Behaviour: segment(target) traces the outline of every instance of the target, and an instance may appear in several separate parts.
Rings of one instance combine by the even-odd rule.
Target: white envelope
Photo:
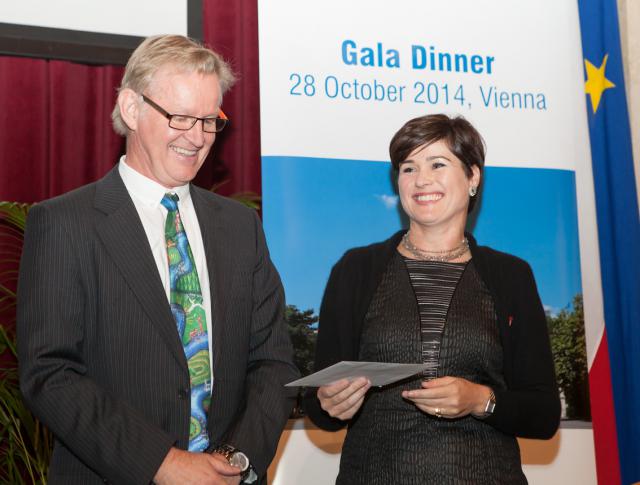
[[[342,361],[315,373],[286,384],[287,387],[300,386],[319,387],[345,378],[351,380],[361,377],[365,377],[369,379],[373,386],[383,386],[417,374],[426,369],[427,365],[423,363],[419,364],[411,364],[368,362]]]

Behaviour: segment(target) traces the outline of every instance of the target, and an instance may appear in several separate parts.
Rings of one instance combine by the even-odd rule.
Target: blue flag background
[[[586,80],[585,87],[588,115],[595,191],[606,333],[608,341],[622,484],[640,482],[640,415],[637,408],[640,401],[640,343],[640,226],[621,52],[616,0],[579,0],[580,19]],[[612,445],[596,442],[596,447]],[[600,468],[607,465],[598,462],[599,476]],[[594,426],[598,425],[594,414]],[[592,389],[592,395],[599,390]]]

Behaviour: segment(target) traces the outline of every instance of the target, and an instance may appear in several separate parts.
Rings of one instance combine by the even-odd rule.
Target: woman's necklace
[[[450,250],[440,251],[427,251],[414,246],[410,241],[409,236],[409,232],[406,232],[402,238],[402,244],[405,249],[413,255],[416,259],[435,262],[448,262],[458,258],[466,253],[469,249],[469,244],[467,238],[465,237],[458,246]]]

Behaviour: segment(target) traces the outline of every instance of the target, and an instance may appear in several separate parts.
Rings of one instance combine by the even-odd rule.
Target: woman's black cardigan
[[[477,245],[473,237],[467,234],[475,267],[493,296],[503,351],[503,371],[507,390],[495,389],[496,405],[494,413],[484,421],[505,433],[521,437],[547,439],[553,436],[559,425],[560,413],[560,401],[548,335],[546,319],[530,266],[524,261],[514,256]],[[394,254],[404,231],[400,231],[386,241],[347,251],[332,269],[322,302],[316,353],[315,369],[319,370],[344,360],[358,360],[362,326],[371,301],[390,259]],[[327,430],[338,430],[347,423],[333,418],[322,410],[316,396],[316,388],[307,390],[304,400],[305,411],[316,425]]]

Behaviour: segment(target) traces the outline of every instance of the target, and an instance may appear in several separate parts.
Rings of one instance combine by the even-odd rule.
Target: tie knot
[[[161,201],[161,204],[170,212],[178,210],[177,203],[179,199],[178,195],[174,193],[169,193],[165,194]]]

